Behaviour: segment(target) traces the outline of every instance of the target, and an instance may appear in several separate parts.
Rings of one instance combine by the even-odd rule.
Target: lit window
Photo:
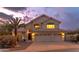
[[[40,29],[40,25],[38,24],[34,24],[35,29]]]
[[[55,27],[55,25],[53,24],[47,24],[47,29],[54,29]]]

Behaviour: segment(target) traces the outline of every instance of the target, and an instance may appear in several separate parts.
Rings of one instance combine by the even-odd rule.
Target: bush
[[[6,35],[0,37],[0,47],[3,48],[8,48],[15,47],[16,44],[15,39],[15,38],[10,35],[4,36]]]

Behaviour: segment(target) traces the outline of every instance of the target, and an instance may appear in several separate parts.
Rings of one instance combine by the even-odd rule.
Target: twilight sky
[[[60,28],[70,30],[79,29],[79,8],[77,7],[27,7],[29,8],[23,7],[3,7],[5,8],[0,8],[0,18],[8,19],[10,16],[8,15],[12,15],[16,17],[24,17],[28,19],[28,20],[25,21],[28,22],[33,18],[39,15],[44,14],[45,14],[52,17],[57,19],[58,20],[62,22],[62,25],[61,23]]]

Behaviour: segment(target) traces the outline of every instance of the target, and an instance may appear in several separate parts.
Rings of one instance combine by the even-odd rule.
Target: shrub
[[[16,44],[15,39],[15,38],[10,35],[5,36],[4,34],[4,36],[0,36],[0,47],[2,48],[6,48],[15,47]]]

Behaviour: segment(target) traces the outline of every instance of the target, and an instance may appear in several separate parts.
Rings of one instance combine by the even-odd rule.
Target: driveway
[[[16,52],[20,52],[18,51],[23,52],[78,52],[79,50],[79,43],[77,44],[73,43],[61,42],[33,42],[30,46],[22,50],[16,50]]]

